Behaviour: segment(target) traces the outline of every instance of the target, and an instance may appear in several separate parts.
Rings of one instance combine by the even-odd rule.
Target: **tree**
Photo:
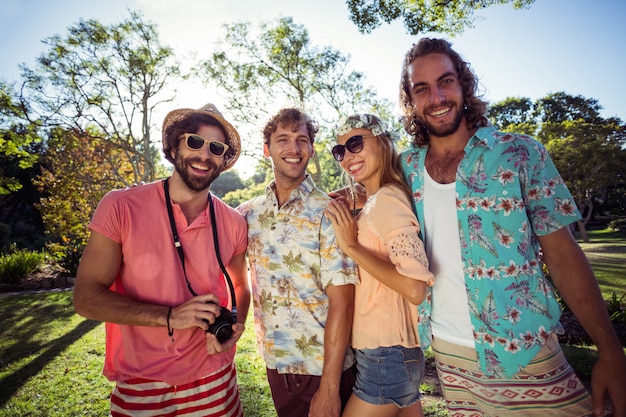
[[[12,86],[0,82],[0,252],[12,246],[37,250],[43,246],[43,239],[44,229],[41,217],[33,204],[39,200],[39,194],[31,181],[39,172],[39,157],[42,146],[41,139],[37,133],[37,125],[26,120],[23,109],[14,101],[15,93]]]
[[[23,108],[16,104],[14,99],[15,93],[8,84],[0,82],[0,159],[2,163],[0,167],[0,195],[6,195],[19,190],[23,186],[17,178],[15,171],[32,168],[38,160],[38,154],[31,151],[33,146],[41,140],[36,133],[37,128],[36,124],[27,122]],[[13,173],[7,172],[13,168]]]
[[[552,138],[545,142],[548,151],[571,192],[583,216],[581,232],[584,241],[588,241],[585,231],[585,226],[593,215],[596,202],[606,201],[610,189],[614,187],[624,187],[625,181],[624,173],[626,169],[625,161],[626,151],[626,127],[613,118],[599,123],[589,123],[581,120],[571,121],[564,121],[556,125],[552,123],[545,128],[550,130]]]
[[[589,123],[601,122],[600,111],[603,109],[596,99],[570,95],[564,92],[551,93],[545,97],[538,100],[535,105],[535,117],[542,123],[559,123],[567,121],[581,121]]]
[[[493,125],[498,127],[499,131],[510,132],[522,133],[530,135],[535,135],[537,128],[537,123],[533,115],[534,105],[529,98],[509,97],[499,102],[490,104],[487,112],[487,116],[491,121]]]
[[[361,33],[370,33],[384,22],[388,23],[401,18],[407,31],[411,35],[417,35],[432,32],[447,33],[453,36],[460,34],[467,28],[472,28],[475,18],[474,13],[491,6],[511,3],[515,9],[528,8],[535,0],[452,0],[430,1],[380,0],[347,0],[346,3],[348,7],[351,19]]]
[[[85,131],[69,131],[55,127],[46,141],[47,146],[42,155],[42,172],[35,182],[41,194],[41,198],[38,207],[42,216],[50,243],[49,248],[65,268],[74,273],[78,265],[78,261],[89,235],[88,224],[98,203],[105,193],[113,189],[120,188],[131,181],[133,174],[133,165],[126,152],[122,151],[111,142],[103,139],[101,133],[91,129]]]
[[[624,195],[619,193],[626,188],[626,138],[626,125],[618,118],[604,118],[600,116],[601,107],[597,100],[578,96],[573,96],[563,92],[558,92],[539,99],[533,103],[527,98],[509,98],[490,106],[488,116],[496,128],[507,131],[525,133],[536,137],[543,143],[572,194],[583,217],[578,226],[584,241],[588,241],[586,226],[595,213],[595,208],[599,205],[622,212],[622,205],[618,203],[624,200]]]
[[[258,130],[277,108],[275,103],[284,103],[305,109],[319,122],[321,128],[316,138],[316,157],[311,160],[309,171],[318,185],[327,190],[335,186],[341,170],[330,154],[329,139],[334,136],[332,128],[340,116],[357,111],[369,111],[391,115],[391,103],[376,98],[376,93],[365,85],[365,77],[362,73],[349,70],[349,57],[327,46],[319,47],[311,44],[307,30],[303,26],[295,24],[291,17],[284,17],[274,22],[262,23],[258,31],[253,31],[248,21],[224,25],[226,35],[216,42],[218,48],[209,59],[201,62],[199,75],[205,83],[210,84],[226,98],[226,109],[241,130],[251,132],[247,135],[257,139],[244,148],[244,154],[251,155],[261,162],[262,138]]]
[[[151,117],[156,106],[173,98],[164,96],[164,90],[167,84],[174,84],[179,75],[178,64],[174,59],[173,49],[160,45],[155,25],[143,22],[139,12],[130,12],[130,18],[119,23],[106,26],[95,20],[81,21],[68,29],[69,33],[65,38],[57,35],[48,38],[43,42],[49,46],[49,50],[38,58],[36,69],[21,66],[24,81],[22,103],[27,103],[32,113],[41,119],[44,126],[51,127],[57,126],[69,131],[81,132],[86,135],[88,130],[99,133],[99,142],[106,141],[117,150],[125,153],[132,166],[132,174],[130,178],[124,173],[117,173],[116,178],[129,178],[131,184],[153,180],[155,176],[155,162],[159,160],[159,149],[154,147],[150,132],[152,127]]]
[[[223,198],[228,192],[240,189],[244,187],[244,183],[236,170],[230,170],[221,173],[217,179],[212,182],[211,187],[211,192],[220,198]]]

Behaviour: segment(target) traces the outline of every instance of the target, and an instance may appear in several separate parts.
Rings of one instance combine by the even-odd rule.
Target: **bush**
[[[617,294],[614,290],[611,299],[607,301],[608,312],[612,322],[617,323],[626,323],[626,303],[625,299],[626,297],[626,293],[622,294],[618,299]]]
[[[619,218],[621,219],[616,219],[611,221],[608,225],[608,229],[612,231],[622,231],[626,230],[626,218]]]
[[[48,251],[52,254],[58,265],[62,267],[67,274],[74,277],[76,274],[85,244],[82,240],[78,239],[74,240],[64,239],[62,243],[49,243],[47,246]]]
[[[7,284],[17,284],[20,280],[36,270],[46,262],[46,255],[42,252],[35,252],[27,250],[19,250],[0,256],[0,282]]]

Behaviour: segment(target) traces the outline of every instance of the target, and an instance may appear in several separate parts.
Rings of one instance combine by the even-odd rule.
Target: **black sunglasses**
[[[182,135],[185,139],[185,143],[188,148],[192,150],[200,150],[207,142],[208,144],[209,150],[213,155],[218,156],[223,156],[228,149],[229,145],[218,141],[214,141],[206,139],[199,135],[191,133],[186,133]]]
[[[368,137],[376,137],[376,135],[356,135],[351,137],[346,141],[345,145],[335,145],[332,149],[332,153],[335,159],[340,162],[344,159],[346,149],[354,154],[361,152],[363,148],[363,138]]]

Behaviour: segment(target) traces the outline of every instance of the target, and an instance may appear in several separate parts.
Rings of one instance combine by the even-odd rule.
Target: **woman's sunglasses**
[[[376,135],[356,135],[351,137],[346,141],[345,145],[335,145],[332,149],[332,153],[335,159],[340,162],[344,159],[346,149],[354,154],[361,152],[363,148],[363,138],[368,137],[376,137]]]
[[[207,142],[208,144],[209,150],[213,155],[218,156],[223,156],[225,152],[229,149],[229,145],[218,141],[214,141],[206,139],[199,135],[191,133],[186,133],[181,136],[185,139],[185,143],[188,148],[192,150],[200,150]]]

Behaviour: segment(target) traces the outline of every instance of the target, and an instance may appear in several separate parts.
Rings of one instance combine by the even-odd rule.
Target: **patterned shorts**
[[[478,369],[477,356],[474,349],[454,344],[435,338],[432,343],[437,371],[450,416],[509,416],[514,415],[535,416],[586,416],[592,413],[591,397],[566,360],[554,334],[523,371],[510,377],[497,378],[487,377]]]
[[[117,383],[111,397],[111,417],[131,416],[136,417],[169,416],[200,416],[243,417],[243,412],[238,393],[235,364],[233,363],[213,374],[199,380],[183,385],[173,386],[163,382],[137,379]]]

